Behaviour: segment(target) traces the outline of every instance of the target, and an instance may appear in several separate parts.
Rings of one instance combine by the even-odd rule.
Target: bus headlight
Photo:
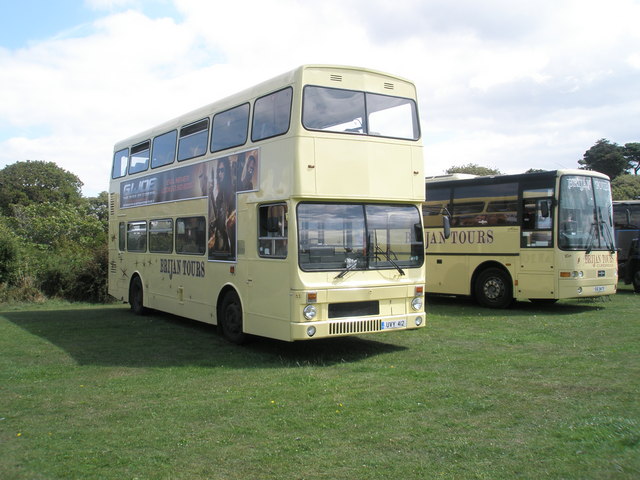
[[[412,308],[416,311],[418,311],[422,309],[423,305],[423,301],[422,297],[414,297],[411,303]]]
[[[313,337],[315,335],[316,331],[316,327],[312,326],[309,326],[306,331],[306,332],[309,337]]]
[[[419,316],[415,318],[415,324],[418,328],[422,323],[422,317]]]
[[[304,308],[303,313],[305,319],[309,321],[314,319],[315,318],[317,314],[317,310],[315,306],[313,305],[308,305]]]

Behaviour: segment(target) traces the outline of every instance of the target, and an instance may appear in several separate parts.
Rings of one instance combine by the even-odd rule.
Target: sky
[[[107,190],[114,143],[127,137],[308,62],[360,66],[392,73],[412,80],[417,85],[426,176],[443,174],[447,168],[471,163],[497,169],[504,173],[519,173],[531,168],[549,169],[576,168],[584,153],[602,137],[621,145],[640,139],[640,0],[279,0],[55,0],[25,0],[5,3],[0,21],[0,168],[24,160],[48,160],[77,175],[84,184],[83,194],[90,197]]]

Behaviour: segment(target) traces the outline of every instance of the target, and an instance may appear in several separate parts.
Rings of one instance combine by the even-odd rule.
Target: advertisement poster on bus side
[[[206,197],[208,201],[208,226],[207,247],[209,260],[235,261],[236,255],[236,193],[258,190],[259,150],[255,149],[207,161],[163,171],[122,182],[120,186],[120,208],[126,208]]]

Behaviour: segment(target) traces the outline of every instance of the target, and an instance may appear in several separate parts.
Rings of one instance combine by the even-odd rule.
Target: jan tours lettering
[[[433,244],[442,244],[446,242],[453,244],[492,244],[494,241],[494,232],[491,228],[487,230],[470,230],[452,231],[449,240],[445,239],[444,232],[426,232],[425,238],[426,248]]]

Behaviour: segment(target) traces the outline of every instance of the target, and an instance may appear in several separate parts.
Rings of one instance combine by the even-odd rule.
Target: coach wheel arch
[[[146,310],[144,306],[144,290],[142,280],[138,274],[134,274],[131,279],[129,289],[129,303],[132,311],[137,315],[143,315]]]
[[[477,302],[484,307],[493,308],[505,308],[511,305],[513,301],[513,281],[509,272],[500,264],[493,262],[489,262],[478,267],[474,273],[471,285],[471,290]]]
[[[237,344],[242,344],[246,342],[248,337],[244,330],[243,313],[242,304],[239,296],[233,287],[228,286],[223,289],[218,297],[217,308],[217,324],[223,336],[232,343]]]

